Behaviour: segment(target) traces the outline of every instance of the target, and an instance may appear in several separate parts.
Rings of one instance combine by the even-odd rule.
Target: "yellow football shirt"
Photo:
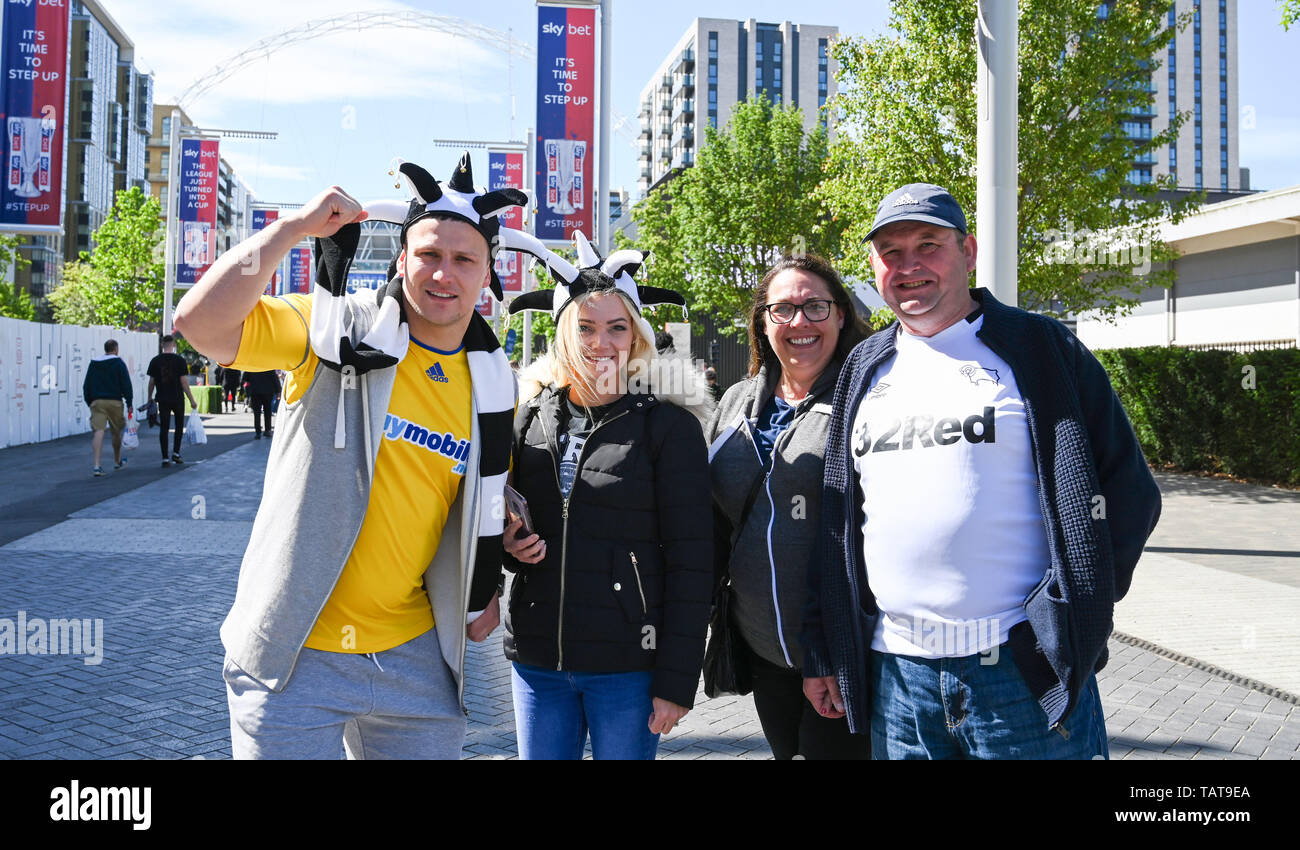
[[[375,465],[370,497],[362,527],[341,576],[307,640],[307,647],[327,651],[364,653],[388,650],[426,632],[435,622],[421,579],[437,548],[451,505],[458,493],[470,448],[472,405],[468,363],[464,350],[445,352],[425,346],[413,338],[398,369]],[[319,362],[309,344],[311,297],[298,294],[263,298],[244,323],[238,355],[230,368],[257,371],[277,368],[289,371],[284,390],[286,403],[298,401],[309,386]]]

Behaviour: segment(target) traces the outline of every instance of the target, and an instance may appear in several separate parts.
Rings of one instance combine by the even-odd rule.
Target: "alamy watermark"
[[[1096,232],[1085,229],[1077,231],[1070,229],[1063,231],[1052,229],[1044,234],[1043,262],[1049,265],[1131,266],[1135,274],[1144,275],[1151,271],[1152,261],[1152,248],[1148,242],[1104,232]]]
[[[39,617],[29,617],[26,611],[19,610],[15,619],[0,618],[0,655],[83,655],[83,665],[98,666],[103,661],[103,619],[56,618],[47,620]]]
[[[921,649],[931,656],[957,658],[980,655],[980,664],[986,666],[997,665],[999,658],[1001,629],[999,618],[978,618],[967,620],[941,620],[892,616],[891,620],[896,628],[903,631],[912,645]]]

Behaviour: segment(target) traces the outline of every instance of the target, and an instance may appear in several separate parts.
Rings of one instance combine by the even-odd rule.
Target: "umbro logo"
[[[894,207],[919,204],[920,202],[909,193],[905,193],[897,199],[893,204]]]
[[[435,382],[449,383],[449,380],[445,374],[440,363],[436,363],[424,373]]]

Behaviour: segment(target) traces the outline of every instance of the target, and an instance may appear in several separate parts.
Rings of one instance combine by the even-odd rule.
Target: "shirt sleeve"
[[[288,371],[295,371],[305,366],[314,356],[310,349],[308,332],[311,312],[311,298],[300,293],[276,297],[263,296],[243,324],[240,343],[236,357],[230,364],[221,364],[229,369],[247,372],[259,372],[277,369]]]
[[[244,322],[239,349],[235,359],[229,364],[220,364],[232,371],[242,371],[241,380],[246,383],[250,373],[278,369],[287,373],[282,392],[287,403],[295,403],[311,385],[319,360],[310,347],[309,332],[312,303],[310,295],[296,293],[277,297],[263,296]]]

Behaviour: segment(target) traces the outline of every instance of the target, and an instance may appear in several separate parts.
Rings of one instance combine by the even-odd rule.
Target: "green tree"
[[[1282,14],[1281,24],[1285,30],[1289,31],[1291,25],[1300,21],[1300,0],[1283,0],[1280,4],[1280,10]]]
[[[1151,112],[1158,53],[1175,34],[1166,22],[1171,0],[1117,0],[1103,17],[1095,0],[1020,0],[1019,47],[1019,297],[1022,308],[1057,313],[1096,308],[1108,315],[1122,314],[1137,302],[1124,290],[1153,284],[1168,285],[1173,274],[1160,264],[1175,253],[1157,239],[1160,218],[1181,219],[1199,198],[1162,202],[1157,194],[1176,185],[1168,176],[1138,187],[1128,182],[1133,163],[1174,140],[1186,113],[1173,118],[1168,128],[1147,138],[1130,138],[1123,126],[1133,113]],[[841,116],[828,179],[819,196],[838,219],[847,223],[844,263],[847,271],[870,278],[867,248],[859,248],[882,196],[908,182],[933,182],[947,187],[964,207],[973,228],[976,215],[976,3],[951,0],[895,0],[891,7],[891,34],[871,39],[849,38],[834,45],[841,93],[830,104]],[[1147,283],[1132,276],[1139,254],[1156,264]]]
[[[164,234],[160,202],[135,187],[119,193],[107,218],[93,236],[94,250],[89,254],[82,252],[81,260],[94,272],[83,277],[84,291],[98,323],[123,327],[133,330],[157,330],[160,323],[164,285],[164,264],[159,250]]]
[[[767,97],[759,94],[737,105],[724,129],[709,128],[695,164],[648,194],[631,212],[638,228],[637,248],[651,252],[644,282],[683,292],[692,312],[710,313],[727,331],[740,331],[731,327],[732,320],[747,311],[752,287],[781,253],[835,253],[841,228],[827,218],[812,192],[823,178],[828,153],[827,134],[820,127],[806,134],[801,109],[773,105]],[[657,326],[677,316],[677,308],[659,308],[651,320]]]
[[[96,271],[87,263],[75,262],[64,266],[61,285],[47,295],[47,300],[52,310],[54,321],[60,324],[86,326],[105,323],[98,320],[92,296],[93,291],[106,285]]]
[[[0,280],[0,317],[32,320],[35,315],[35,309],[28,292],[13,284]],[[30,261],[17,251],[22,239],[14,235],[0,234],[0,278],[4,277],[11,265],[18,268],[30,265]]]

